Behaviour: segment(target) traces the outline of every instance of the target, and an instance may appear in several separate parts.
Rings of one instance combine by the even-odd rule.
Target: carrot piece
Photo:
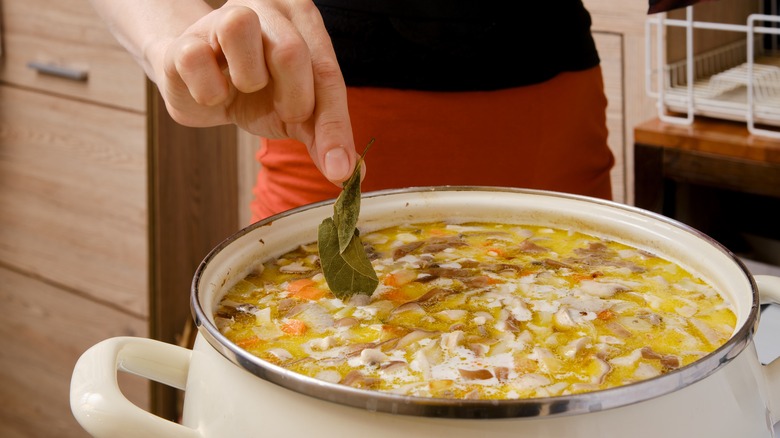
[[[606,321],[610,320],[614,315],[612,311],[608,309],[606,309],[597,313],[597,318],[601,320]]]
[[[383,280],[383,284],[387,286],[393,287],[397,287],[398,285],[397,279],[395,275],[391,273],[385,276]]]
[[[253,347],[260,343],[261,341],[260,337],[254,336],[253,336],[239,340],[235,342],[238,346],[244,349],[248,349]]]
[[[504,248],[494,246],[490,246],[486,248],[486,254],[491,255],[495,254],[495,256],[499,257],[503,257],[507,254]],[[489,253],[494,253],[492,254]]]
[[[383,278],[383,284],[393,287],[399,287],[412,281],[417,278],[417,274],[415,271],[402,269],[388,274]]]
[[[299,290],[309,286],[316,286],[316,283],[312,279],[308,278],[304,278],[302,279],[294,280],[288,283],[287,288],[288,291],[294,294],[299,291]]]
[[[324,290],[317,287],[309,286],[311,287],[305,287],[298,291],[298,293],[294,294],[297,297],[308,300],[317,300],[326,296],[327,292]]]
[[[484,280],[487,284],[492,285],[503,283],[505,282],[501,280],[496,278],[485,276],[479,276],[480,280]]]
[[[599,277],[603,275],[604,274],[598,271],[593,271],[595,272],[587,273],[576,273],[572,275],[572,279],[577,282],[579,282],[585,280],[591,280]]]
[[[283,332],[294,336],[298,336],[302,335],[306,332],[307,328],[306,324],[302,321],[297,319],[290,319],[282,324],[280,328]]]
[[[574,281],[572,282],[578,283],[584,280],[589,280],[593,278],[590,275],[586,274],[579,273],[575,273],[571,275],[571,279]]]
[[[404,303],[410,300],[410,297],[400,288],[395,288],[390,290],[383,292],[382,296],[387,299],[395,303]]]
[[[327,295],[327,291],[317,287],[316,282],[308,278],[304,279],[295,280],[289,283],[286,289],[290,292],[292,296],[302,299],[311,300],[317,300]]]

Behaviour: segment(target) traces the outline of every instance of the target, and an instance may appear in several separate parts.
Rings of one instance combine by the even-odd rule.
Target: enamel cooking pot
[[[352,388],[302,376],[265,362],[243,351],[220,334],[213,321],[213,312],[223,292],[260,263],[310,241],[316,241],[318,223],[332,215],[332,202],[314,204],[277,215],[242,230],[213,250],[198,268],[192,286],[191,305],[198,332],[193,350],[142,338],[123,337],[107,339],[87,350],[76,364],[71,383],[71,409],[81,425],[94,436],[213,437],[425,437],[472,438],[476,436],[503,437],[772,437],[772,426],[780,417],[780,359],[766,365],[759,362],[754,342],[761,303],[780,303],[780,277],[751,276],[739,260],[714,240],[678,222],[639,209],[597,199],[539,191],[472,187],[436,187],[375,192],[364,195],[358,227],[365,232],[405,222],[446,221],[491,221],[568,228],[620,241],[668,258],[709,281],[731,303],[737,315],[736,329],[727,344],[692,364],[648,380],[611,389],[581,394],[524,400],[450,400],[403,396]],[[182,423],[174,423],[150,414],[132,404],[122,395],[115,381],[118,370],[134,373],[185,391]]]

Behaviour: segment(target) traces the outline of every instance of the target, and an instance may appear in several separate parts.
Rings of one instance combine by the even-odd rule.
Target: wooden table
[[[692,125],[680,125],[664,123],[657,119],[646,121],[635,128],[635,202],[636,206],[675,218],[711,235],[726,245],[740,246],[733,235],[745,232],[780,240],[780,140],[750,135],[744,123],[697,117]]]

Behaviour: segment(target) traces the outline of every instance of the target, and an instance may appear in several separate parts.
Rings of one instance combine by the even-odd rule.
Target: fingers
[[[243,7],[231,7],[224,10],[220,18],[215,31],[217,43],[225,58],[230,74],[230,79],[238,91],[245,93],[252,93],[265,87],[269,81],[269,73],[265,64],[262,30],[257,16],[251,9]]]
[[[168,46],[164,60],[165,82],[161,88],[171,115],[180,123],[192,126],[208,126],[220,123],[233,122],[253,133],[272,138],[290,136],[307,144],[313,161],[328,179],[339,185],[350,176],[357,160],[347,106],[346,87],[329,36],[316,6],[310,2],[280,2],[243,3],[253,8],[229,3],[201,18]]]
[[[229,83],[223,71],[227,67],[230,82],[239,92],[252,93],[265,87],[269,81],[269,73],[267,69],[264,55],[262,30],[256,13],[247,7],[234,6],[220,9],[205,17],[197,23],[186,33],[173,43],[167,54],[169,58],[167,65],[173,69],[166,72],[169,77],[179,76],[197,104],[208,106],[214,106],[222,103],[229,98]]]
[[[205,41],[194,36],[184,36],[173,42],[166,54],[165,65],[165,74],[168,79],[176,84],[180,82],[188,91],[194,101],[201,105],[210,106],[216,105],[225,99],[228,94],[228,85],[215,56],[213,48]]]
[[[257,12],[244,6],[227,6],[219,10],[215,34],[218,48],[224,54],[231,82],[239,92],[252,93],[265,87],[272,81],[274,110],[283,123],[300,123],[310,119],[314,109],[315,101],[310,52],[307,43],[290,21],[280,10],[268,7],[261,9]]]
[[[348,110],[346,88],[331,42],[318,11],[313,5],[306,13],[297,14],[292,21],[300,31],[303,37],[307,41],[311,56],[310,60],[313,77],[313,93],[316,103],[314,110],[314,137],[312,142],[308,144],[310,154],[326,178],[337,184],[343,182],[352,174],[357,158]]]
[[[273,83],[273,102],[275,110],[282,121],[286,123],[301,123],[310,119],[314,110],[315,104],[314,84],[309,43],[290,19],[290,17],[302,12],[267,8],[262,8],[257,12],[263,29],[265,57],[265,61]]]

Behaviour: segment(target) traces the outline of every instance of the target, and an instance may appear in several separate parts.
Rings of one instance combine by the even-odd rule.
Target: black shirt
[[[540,83],[561,72],[583,70],[599,65],[599,58],[590,32],[591,18],[580,0],[510,0],[506,1],[420,0],[315,0],[332,40],[346,83],[351,86],[371,86],[438,91],[491,90]]]

